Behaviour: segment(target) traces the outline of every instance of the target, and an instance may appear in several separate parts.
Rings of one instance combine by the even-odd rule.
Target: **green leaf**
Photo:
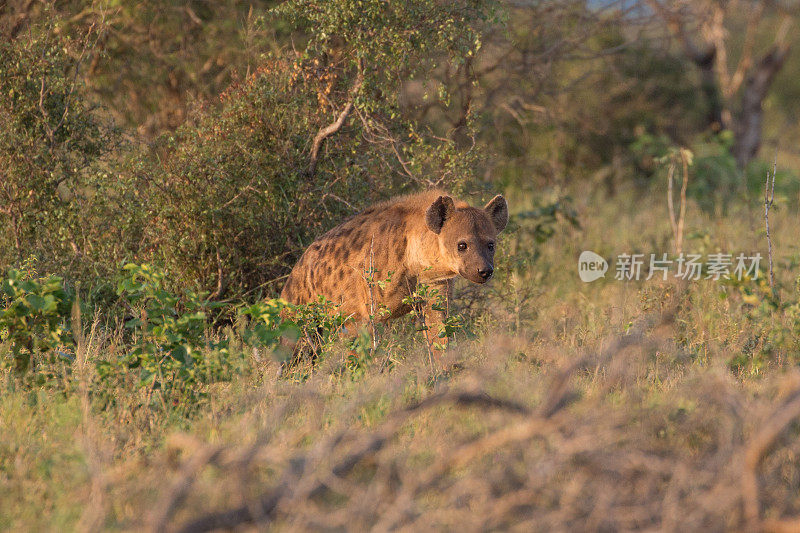
[[[28,305],[33,309],[37,311],[43,311],[47,305],[47,301],[42,297],[36,294],[29,294],[25,299]]]

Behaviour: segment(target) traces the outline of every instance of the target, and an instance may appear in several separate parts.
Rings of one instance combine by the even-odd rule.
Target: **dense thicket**
[[[0,134],[0,262],[5,266],[19,262],[31,256],[38,258],[48,268],[82,273],[91,268],[93,247],[104,240],[96,223],[95,198],[104,196],[116,177],[109,172],[108,155],[118,147],[118,137],[91,108],[79,70],[87,49],[98,36],[90,32],[79,41],[56,35],[54,26],[47,25],[11,42],[0,40]]]
[[[474,177],[476,151],[437,135],[401,111],[402,82],[413,77],[428,78],[437,61],[460,64],[479,50],[478,26],[492,14],[487,3],[477,1],[441,3],[424,0],[388,10],[383,2],[331,3],[324,10],[309,2],[286,3],[258,25],[273,24],[291,29],[304,46],[259,55],[258,68],[230,84],[216,99],[196,101],[186,122],[147,145],[107,129],[107,107],[93,105],[97,95],[84,80],[98,80],[85,72],[86,64],[106,61],[104,46],[114,25],[98,19],[72,39],[64,37],[68,24],[54,11],[47,22],[32,23],[12,40],[3,42],[1,91],[5,106],[3,142],[5,222],[0,236],[3,266],[31,259],[38,269],[91,283],[104,280],[125,261],[152,262],[168,270],[175,284],[207,290],[215,297],[241,296],[256,290],[269,293],[313,237],[370,202],[419,187],[444,186],[455,190]],[[445,88],[432,98],[447,100]]]

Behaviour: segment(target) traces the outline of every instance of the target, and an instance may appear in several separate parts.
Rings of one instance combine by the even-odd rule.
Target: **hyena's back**
[[[405,310],[401,301],[416,284],[416,278],[408,275],[409,251],[409,236],[424,231],[424,214],[428,206],[444,192],[430,191],[425,193],[404,197],[373,206],[331,230],[316,240],[305,252],[291,273],[283,290],[282,297],[291,303],[300,304],[311,302],[322,296],[340,305],[339,312],[357,319],[379,314],[377,306],[384,306],[392,317]]]

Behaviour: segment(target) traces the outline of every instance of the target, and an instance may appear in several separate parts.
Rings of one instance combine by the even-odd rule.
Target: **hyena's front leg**
[[[438,364],[441,358],[441,353],[446,349],[448,342],[448,337],[444,334],[446,321],[452,296],[453,279],[428,284],[427,296],[422,309],[426,340],[434,361]]]

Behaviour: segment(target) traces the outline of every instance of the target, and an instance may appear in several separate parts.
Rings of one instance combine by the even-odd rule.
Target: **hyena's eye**
[[[495,245],[496,244],[492,242],[488,242],[490,243],[487,243],[487,247],[489,251],[494,251]]]
[[[467,248],[467,243],[465,242],[462,242],[458,243],[458,251],[460,252],[464,252]]]

